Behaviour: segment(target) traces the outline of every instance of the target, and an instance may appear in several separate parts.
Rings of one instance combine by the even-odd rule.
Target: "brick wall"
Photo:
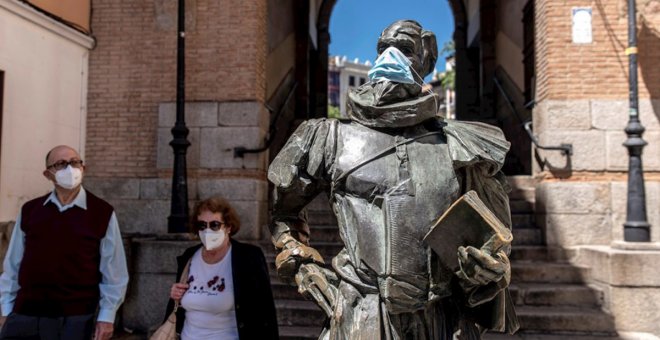
[[[90,57],[86,159],[89,174],[100,177],[151,177],[157,175],[156,158],[159,103],[175,101],[176,63],[176,0],[153,0],[149,1],[93,1],[92,31],[98,42]],[[187,4],[186,61],[186,101],[263,101],[265,89],[266,17],[266,3],[262,1],[213,0],[188,0]]]
[[[536,41],[537,61],[537,100],[547,99],[628,98],[628,59],[624,52],[627,45],[627,28],[628,22],[626,0],[604,0],[554,1],[536,0],[536,9],[537,37]],[[653,60],[660,60],[660,25],[657,21],[660,4],[658,0],[638,0],[638,14],[639,78],[639,98],[660,98],[660,69],[654,65]],[[573,7],[592,7],[593,44],[572,44],[572,32],[571,11]]]

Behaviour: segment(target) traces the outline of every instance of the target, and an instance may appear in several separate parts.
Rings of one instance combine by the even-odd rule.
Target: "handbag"
[[[179,305],[179,301],[175,301],[174,307],[172,313],[168,317],[166,321],[153,333],[149,340],[176,340],[180,338],[176,332],[176,313],[178,309]],[[190,265],[192,257],[187,263],[183,270],[179,284],[180,283],[185,283],[187,279]]]

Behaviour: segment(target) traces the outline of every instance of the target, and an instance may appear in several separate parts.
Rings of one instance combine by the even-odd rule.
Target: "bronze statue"
[[[268,178],[276,187],[271,228],[274,243],[279,252],[276,263],[279,275],[297,284],[301,293],[315,300],[330,318],[318,339],[480,339],[483,331],[490,330],[513,333],[519,326],[507,288],[510,280],[509,244],[493,254],[471,247],[457,248],[460,270],[454,272],[440,262],[437,256],[422,240],[432,225],[456,199],[474,189],[489,209],[510,229],[511,224],[505,177],[500,171],[509,145],[498,128],[486,124],[451,121],[437,116],[437,100],[434,94],[421,92],[422,78],[433,70],[437,57],[437,46],[434,33],[424,30],[416,21],[404,20],[393,23],[382,32],[378,42],[379,59],[370,73],[371,81],[349,93],[348,112],[351,120],[315,119],[304,122],[295,132],[270,166]],[[319,253],[308,245],[310,236],[303,208],[322,191],[327,193],[337,219],[344,248],[332,261],[332,269],[326,268]]]

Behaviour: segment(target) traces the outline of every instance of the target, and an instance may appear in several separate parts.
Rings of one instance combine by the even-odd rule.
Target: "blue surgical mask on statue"
[[[382,52],[376,60],[373,67],[369,70],[368,75],[371,81],[375,83],[380,80],[388,80],[394,82],[410,84],[415,83],[411,69],[412,62],[398,49],[396,47],[390,46]]]

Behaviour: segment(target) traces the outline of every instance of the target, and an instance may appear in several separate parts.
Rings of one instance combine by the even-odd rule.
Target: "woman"
[[[181,302],[177,314],[177,331],[183,340],[226,339],[278,339],[277,321],[266,261],[260,248],[230,239],[240,229],[240,222],[235,210],[222,198],[215,197],[198,202],[195,206],[191,215],[190,232],[200,237],[201,243],[188,249],[178,258],[177,282],[181,282],[181,276],[184,268],[190,259],[189,275],[185,282],[172,284],[170,299],[167,308],[166,318],[172,312],[175,300]]]

